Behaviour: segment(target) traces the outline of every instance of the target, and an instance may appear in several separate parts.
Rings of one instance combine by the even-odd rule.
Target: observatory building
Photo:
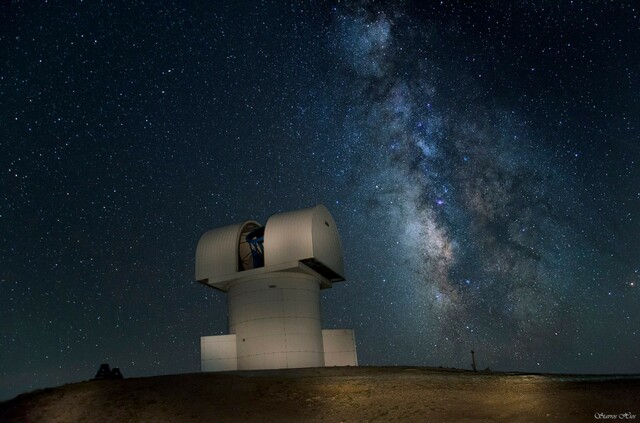
[[[311,208],[276,214],[270,217],[265,226],[250,220],[208,231],[199,240],[196,251],[196,281],[227,293],[229,335],[209,336],[201,337],[201,369],[206,372],[236,370],[273,369],[332,366],[357,366],[357,358],[353,330],[345,329],[321,330],[320,290],[330,288],[334,282],[344,281],[343,257],[338,232],[332,216],[324,206],[318,205]]]

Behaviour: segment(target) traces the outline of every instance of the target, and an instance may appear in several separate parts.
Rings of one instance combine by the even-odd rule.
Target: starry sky
[[[92,378],[102,361],[121,368],[126,377],[199,371],[199,336],[226,333],[226,295],[193,282],[195,245],[205,230],[252,218],[264,223],[271,214],[324,203],[332,213],[342,236],[347,280],[322,293],[324,328],[354,328],[361,365],[418,365],[469,368],[472,348],[480,369],[584,373],[639,373],[640,361],[640,10],[634,1],[500,1],[294,2],[270,1],[188,2],[15,1],[0,3],[0,400],[33,389]]]

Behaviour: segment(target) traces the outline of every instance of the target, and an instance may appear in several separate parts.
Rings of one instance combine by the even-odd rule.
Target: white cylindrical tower
[[[319,367],[324,366],[324,356],[319,299],[320,278],[304,273],[274,272],[260,275],[250,279],[242,279],[231,283],[228,292],[229,332],[236,335],[237,351],[237,366],[238,370]]]

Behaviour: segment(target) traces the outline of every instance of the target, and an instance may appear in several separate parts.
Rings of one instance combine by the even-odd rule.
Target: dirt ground
[[[393,367],[356,367],[352,368],[324,368],[189,374],[106,381],[88,381],[24,394],[0,404],[0,421],[39,422],[217,422],[235,421],[262,422],[472,422],[599,421],[615,414],[617,420],[640,421],[640,377],[608,377],[479,373],[441,369]]]

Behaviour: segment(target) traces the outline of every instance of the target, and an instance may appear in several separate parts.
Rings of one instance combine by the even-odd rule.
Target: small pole
[[[474,372],[477,372],[476,364],[475,359],[475,354],[473,350],[471,350],[472,361],[471,365]]]

